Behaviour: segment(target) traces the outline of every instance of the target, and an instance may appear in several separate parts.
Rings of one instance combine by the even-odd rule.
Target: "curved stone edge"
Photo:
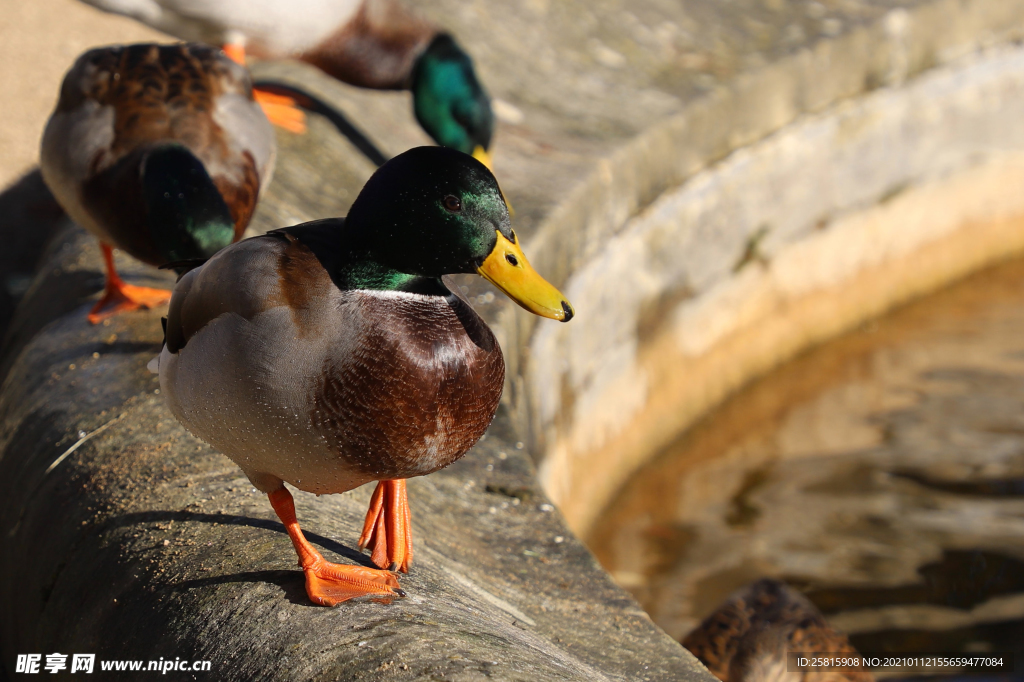
[[[979,49],[1016,40],[1024,36],[1024,3],[1019,0],[933,0],[909,9],[895,8],[879,23],[856,27],[836,38],[820,40],[817,44],[757,70],[737,77],[727,85],[691,103],[685,110],[644,132],[595,165],[593,172],[541,222],[529,245],[537,263],[556,285],[564,284],[586,259],[600,249],[604,239],[621,231],[629,220],[663,194],[740,147],[751,144],[803,116],[884,86],[900,86],[909,78],[941,64],[949,64]]]
[[[570,531],[537,486],[531,461],[502,410],[485,439],[465,459],[441,473],[409,481],[417,552],[413,572],[400,579],[409,596],[387,604],[364,600],[330,609],[309,605],[290,542],[263,495],[256,494],[235,465],[183,431],[167,410],[146,365],[161,345],[159,311],[120,316],[106,326],[86,324],[87,296],[99,280],[97,247],[83,232],[68,225],[21,307],[50,320],[17,350],[0,392],[0,634],[3,662],[12,675],[16,653],[96,653],[99,659],[210,659],[215,679],[418,679],[431,676],[492,677],[513,680],[713,680],[691,655],[657,628],[624,591],[614,585]],[[296,493],[299,517],[311,540],[335,560],[368,563],[354,548],[370,491],[319,497]],[[143,269],[125,262],[126,275],[133,278]],[[172,672],[167,679],[192,679]]]
[[[1024,253],[1024,211],[992,221],[974,221],[967,216],[954,233],[932,240],[905,257],[867,265],[848,278],[812,291],[793,290],[788,281],[804,259],[824,258],[837,244],[807,243],[778,254],[772,265],[737,282],[714,303],[734,307],[739,319],[724,323],[729,329],[708,350],[694,355],[680,349],[679,335],[664,333],[639,350],[637,366],[646,381],[643,409],[622,411],[634,416],[628,426],[593,449],[585,449],[582,457],[568,446],[562,457],[546,460],[541,480],[551,486],[571,481],[571,488],[559,505],[574,529],[586,538],[594,520],[630,474],[669,444],[677,435],[742,386],[805,349],[856,327],[866,320],[995,262]],[[930,201],[945,204],[944,192],[957,194],[982,191],[989,180],[1006,191],[1024,183],[1024,165],[1017,165],[1010,174],[962,178],[907,194],[906,201],[879,215],[863,216],[862,228],[870,233],[895,224]],[[731,314],[721,308],[686,323],[715,324],[711,318]]]
[[[820,110],[883,85],[902,86],[907,78],[943,64],[953,64],[987,45],[999,45],[1018,38],[1024,28],[1024,3],[983,0],[956,2],[941,0],[891,12],[879,24],[864,26],[736,80],[732,86],[696,103],[599,163],[593,174],[543,223],[529,246],[539,265],[559,286],[567,286],[588,261],[600,258],[601,248],[657,201],[733,150],[794,122],[803,112]],[[625,437],[608,444],[587,465],[566,469],[567,461],[587,454],[571,448],[568,457],[550,437],[553,423],[537,406],[542,400],[565,402],[564,389],[551,390],[552,379],[565,371],[547,359],[540,365],[531,364],[530,354],[541,354],[533,321],[513,310],[504,310],[501,324],[505,339],[514,339],[524,351],[511,365],[508,396],[517,425],[531,436],[531,447],[541,454],[542,485],[563,508],[573,527],[581,532],[628,474],[665,444],[665,434],[685,427],[739,386],[794,353],[912,296],[923,294],[1016,249],[1011,236],[1003,245],[992,244],[987,257],[973,257],[973,249],[952,254],[952,260],[964,260],[924,274],[921,284],[908,284],[904,293],[858,307],[843,324],[828,326],[825,333],[792,332],[801,341],[782,344],[770,351],[760,350],[761,362],[731,364],[715,389],[700,383],[683,402],[682,413],[661,424],[656,437],[642,436],[640,444]],[[557,426],[563,430],[572,419],[562,412]],[[609,469],[594,463],[603,460],[621,460]],[[535,386],[530,377],[544,376],[545,387]],[[581,353],[581,349],[566,348],[563,357]],[[573,480],[574,472],[585,470],[581,481]],[[573,502],[577,490],[583,498]]]

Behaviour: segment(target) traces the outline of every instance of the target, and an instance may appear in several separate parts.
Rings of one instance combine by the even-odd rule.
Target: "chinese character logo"
[[[72,660],[71,673],[80,672],[93,673],[95,658],[95,654],[74,654]]]
[[[32,674],[37,674],[41,672],[40,668],[43,658],[43,654],[17,654],[15,673]],[[70,673],[82,672],[88,674],[93,674],[96,654],[72,654]],[[42,667],[47,673],[55,674],[68,668],[67,663],[68,655],[59,653],[46,654],[45,663]]]
[[[42,654],[18,654],[16,662],[16,673],[21,673],[34,674],[39,672],[39,668]]]

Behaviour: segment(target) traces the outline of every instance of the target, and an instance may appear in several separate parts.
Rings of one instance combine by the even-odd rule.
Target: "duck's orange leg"
[[[273,124],[297,134],[303,134],[307,131],[305,112],[298,106],[293,98],[266,92],[254,87],[253,93],[255,101],[259,103],[268,119]],[[223,44],[222,49],[228,57],[237,63],[246,66],[245,47],[240,43]]]
[[[329,563],[305,538],[296,519],[293,498],[289,491],[283,487],[269,494],[271,504],[284,525],[291,539],[306,577],[306,590],[309,597],[314,603],[326,606],[332,606],[356,597],[371,595],[405,596],[395,576],[389,572],[357,566]]]
[[[105,319],[120,313],[143,308],[150,308],[167,303],[171,299],[172,292],[167,290],[136,286],[125,283],[119,276],[115,267],[112,247],[101,242],[100,246],[104,257],[106,272],[106,280],[104,293],[88,314],[89,323],[96,324]]]
[[[371,560],[378,566],[407,573],[413,556],[410,509],[408,503],[406,479],[379,481],[371,499],[359,543],[361,549],[372,546]]]

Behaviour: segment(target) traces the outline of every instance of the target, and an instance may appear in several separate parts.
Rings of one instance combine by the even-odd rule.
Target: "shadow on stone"
[[[287,535],[285,528],[280,522],[232,514],[199,513],[187,511],[153,511],[151,512],[140,512],[114,517],[104,523],[101,531],[143,523],[148,523],[165,521],[205,523],[227,525],[248,526]],[[346,546],[336,541],[313,532],[303,529],[303,533],[310,542],[354,562],[369,568],[376,568],[368,556],[358,550]]]
[[[30,286],[36,267],[48,241],[56,232],[64,216],[64,212],[47,188],[38,169],[34,169],[0,194],[0,242],[5,246],[0,251],[0,271],[3,275],[3,280],[0,284],[0,339],[4,338],[7,328],[18,302]]]
[[[171,591],[185,591],[235,583],[259,583],[276,585],[282,589],[288,602],[299,607],[307,607],[311,609],[322,608],[315,605],[310,602],[305,589],[305,579],[302,571],[265,570],[259,571],[245,572],[213,577],[189,580],[162,588]]]

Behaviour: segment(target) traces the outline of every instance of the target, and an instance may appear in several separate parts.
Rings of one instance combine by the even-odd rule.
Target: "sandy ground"
[[[90,47],[107,44],[170,39],[130,19],[104,13],[75,0],[0,0],[0,89],[4,94],[3,124],[0,128],[0,188],[5,188],[37,165],[39,141],[47,119],[55,103],[63,76],[78,55]]]

